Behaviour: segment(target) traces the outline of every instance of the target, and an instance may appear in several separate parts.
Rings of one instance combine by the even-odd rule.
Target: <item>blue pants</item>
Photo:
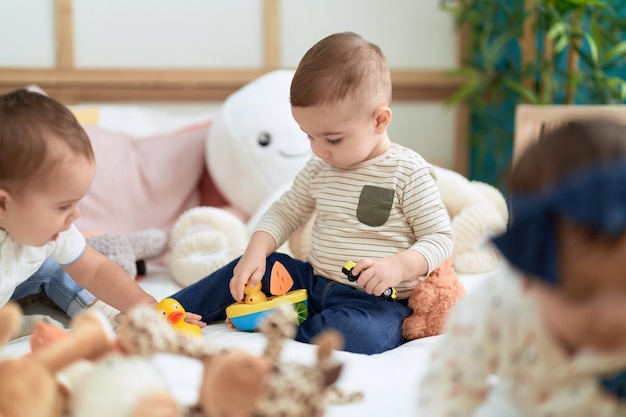
[[[266,272],[262,280],[262,291],[269,295],[269,284],[271,268],[276,260],[282,263],[295,281],[292,289],[306,289],[308,293],[308,317],[298,328],[296,340],[308,343],[316,335],[325,329],[332,328],[341,332],[345,340],[345,350],[357,353],[371,354],[383,352],[399,346],[403,341],[401,331],[402,320],[412,312],[405,303],[381,300],[377,297],[314,274],[311,264],[291,258],[285,254],[273,253],[267,259]],[[235,301],[230,293],[229,284],[233,274],[233,269],[239,260],[237,259],[199,281],[171,296],[182,304],[185,310],[202,315],[204,321],[208,323],[226,318],[224,309]]]
[[[72,279],[58,263],[50,259],[46,259],[40,268],[30,277],[25,281],[18,285],[10,299],[13,300],[18,300],[27,296],[43,292],[63,311],[71,318],[83,311],[95,301],[95,297],[91,293],[80,286]]]

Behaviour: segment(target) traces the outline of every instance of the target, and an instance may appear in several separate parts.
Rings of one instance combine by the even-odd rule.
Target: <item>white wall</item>
[[[263,25],[261,0],[189,0],[175,2],[170,0],[73,0],[74,19],[75,65],[79,68],[184,68],[191,69],[214,68],[263,68]],[[281,65],[288,68],[295,68],[300,58],[313,43],[330,33],[349,30],[357,32],[382,47],[393,69],[442,69],[455,67],[456,49],[455,36],[449,16],[439,9],[439,0],[281,0],[280,5]],[[55,0],[1,0],[0,5],[0,67],[54,67],[55,54],[53,15]],[[393,140],[415,149],[428,158],[452,167],[454,155],[454,112],[443,107],[442,103],[397,102],[393,103],[393,120],[389,130]],[[214,109],[217,103],[206,103],[205,108]]]
[[[439,0],[282,0],[281,5],[281,32],[283,36],[282,53],[284,66],[294,67],[309,47],[322,38],[331,33],[343,31],[354,31],[380,46],[384,52],[392,68],[401,69],[432,69],[451,68],[456,65],[456,42],[449,17],[439,9]]]
[[[54,66],[55,52],[53,9],[53,0],[30,0],[26,1],[14,0],[1,0],[0,5],[0,66],[29,67],[50,67]]]

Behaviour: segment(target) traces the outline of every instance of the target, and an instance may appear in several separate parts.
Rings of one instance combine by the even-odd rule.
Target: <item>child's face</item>
[[[372,114],[367,114],[350,100],[345,100],[335,103],[327,103],[310,107],[292,107],[292,113],[294,118],[304,132],[308,135],[313,153],[327,164],[336,168],[348,169],[357,164],[380,155],[388,149],[389,141],[386,130],[391,117],[391,112],[388,107],[379,107]]]
[[[0,226],[18,243],[31,246],[42,246],[51,241],[55,240],[60,232],[68,230],[72,222],[80,216],[78,205],[79,201],[85,196],[91,185],[95,174],[95,164],[82,156],[68,155],[50,172],[46,174],[46,178],[41,180],[45,185],[36,184],[30,187],[18,196],[8,196],[0,216]]]
[[[626,348],[626,262],[626,235],[621,237],[616,243],[603,240],[590,242],[581,230],[567,222],[559,226],[559,286],[555,288],[539,282],[532,282],[531,289],[536,295],[548,328],[555,338],[572,352],[583,348],[606,353]]]

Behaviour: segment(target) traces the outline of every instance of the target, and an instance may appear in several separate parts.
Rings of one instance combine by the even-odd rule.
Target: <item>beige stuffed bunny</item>
[[[66,393],[56,378],[56,373],[70,364],[81,359],[94,359],[111,349],[114,339],[112,330],[106,320],[94,312],[88,311],[74,318],[71,324],[72,329],[71,336],[25,356],[14,359],[0,360],[0,417],[61,417],[67,400]],[[16,303],[10,302],[0,310],[0,341],[3,345],[20,324],[21,318],[21,309]]]

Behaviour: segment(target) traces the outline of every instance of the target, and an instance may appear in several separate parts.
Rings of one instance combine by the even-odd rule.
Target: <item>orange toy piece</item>
[[[279,262],[275,262],[271,271],[270,280],[270,291],[272,295],[279,296],[283,296],[290,290],[293,285],[293,280],[291,276],[285,267]]]
[[[68,332],[64,330],[45,323],[42,321],[37,321],[30,339],[30,344],[31,352],[36,352],[49,346],[57,342],[57,341],[70,338],[71,336]]]
[[[185,322],[186,311],[178,301],[172,298],[166,298],[157,303],[156,308],[167,320],[175,329],[184,334],[196,336],[201,336],[202,334],[201,328],[197,325]]]

